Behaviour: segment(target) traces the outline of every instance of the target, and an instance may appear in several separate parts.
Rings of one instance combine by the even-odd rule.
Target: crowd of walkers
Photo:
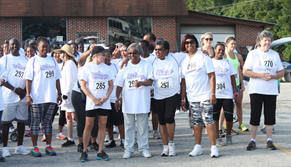
[[[276,98],[278,94],[278,80],[285,74],[278,53],[269,48],[273,39],[271,32],[264,31],[259,33],[256,40],[257,48],[249,52],[244,65],[242,57],[236,50],[236,40],[233,36],[226,38],[225,42],[219,42],[212,48],[213,35],[209,32],[202,35],[199,42],[193,34],[186,34],[182,40],[181,52],[170,53],[170,43],[163,39],[156,39],[155,34],[149,33],[138,43],[124,42],[105,48],[94,43],[84,50],[83,40],[69,41],[60,48],[55,45],[52,49],[49,41],[43,37],[30,41],[22,50],[18,39],[13,38],[4,42],[0,49],[0,72],[1,76],[0,103],[0,118],[2,126],[3,145],[1,161],[11,156],[8,146],[9,127],[13,121],[17,121],[17,146],[14,153],[26,155],[30,154],[34,157],[41,157],[42,154],[38,147],[38,137],[40,130],[43,134],[42,141],[46,143],[45,153],[50,156],[57,155],[52,146],[53,133],[53,123],[55,115],[59,114],[57,138],[66,140],[61,147],[75,146],[73,131],[73,122],[76,121],[78,141],[77,151],[81,153],[80,162],[88,161],[88,148],[98,151],[96,159],[109,161],[109,156],[104,152],[104,148],[116,147],[112,127],[117,126],[119,131],[120,146],[124,148],[124,159],[132,158],[136,143],[140,153],[147,158],[151,157],[149,142],[149,114],[152,113],[153,133],[153,138],[162,140],[161,156],[175,156],[175,114],[177,106],[181,106],[181,110],[189,112],[189,126],[194,131],[195,141],[194,148],[188,155],[195,157],[203,154],[201,142],[203,129],[205,126],[211,145],[211,157],[219,157],[219,151],[217,146],[232,144],[232,135],[238,132],[233,130],[234,108],[236,107],[236,114],[239,124],[238,130],[249,131],[243,123],[242,112],[242,102],[244,87],[243,76],[250,77],[249,90],[251,107],[250,128],[251,139],[245,150],[256,150],[256,134],[260,121],[262,106],[264,104],[264,123],[267,136],[267,149],[277,150],[272,141],[272,134],[273,126],[276,122]],[[32,148],[29,152],[23,144],[23,136],[31,136]],[[67,137],[62,133],[65,123],[67,127]],[[105,143],[105,135],[109,135],[109,140]],[[29,131],[24,135],[26,124]]]

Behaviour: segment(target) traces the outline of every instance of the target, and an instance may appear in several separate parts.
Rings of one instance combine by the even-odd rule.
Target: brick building
[[[27,38],[27,33],[36,33],[33,37],[39,36],[35,31],[48,31],[50,36],[56,36],[63,35],[65,40],[74,40],[81,36],[96,34],[99,38],[99,43],[104,43],[109,44],[117,35],[117,40],[124,39],[123,34],[130,36],[133,41],[137,41],[141,38],[143,34],[150,31],[156,34],[157,38],[162,38],[169,41],[172,52],[180,49],[181,38],[187,33],[193,33],[199,39],[201,34],[208,32],[213,32],[215,41],[222,40],[228,35],[235,36],[238,40],[238,49],[243,53],[246,46],[253,46],[257,33],[268,28],[272,28],[274,24],[233,18],[191,11],[187,11],[184,0],[177,0],[173,1],[169,0],[142,1],[136,0],[125,0],[121,2],[117,0],[107,1],[109,0],[72,0],[68,1],[48,0],[39,1],[35,0],[23,0],[19,2],[11,4],[8,0],[2,0],[0,3],[0,42],[14,37],[24,40]],[[60,25],[53,31],[54,28],[44,24],[38,26],[38,22],[46,19],[59,20]],[[111,32],[112,25],[120,29],[119,37],[117,32]],[[126,18],[132,19],[131,23],[125,22]],[[144,30],[138,30],[140,25],[144,25]],[[32,32],[28,29],[32,27],[36,28]],[[38,20],[28,24],[26,23],[32,20]],[[59,28],[64,29],[64,32],[60,32]],[[148,19],[142,23],[142,18]]]

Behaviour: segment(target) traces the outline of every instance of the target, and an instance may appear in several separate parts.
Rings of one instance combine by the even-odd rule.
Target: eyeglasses
[[[120,51],[126,51],[128,49],[126,48],[120,48]]]
[[[205,38],[206,41],[210,40],[211,41],[214,39],[212,38]]]
[[[158,48],[160,49],[155,49],[156,53],[157,52],[163,51],[163,48]]]
[[[196,43],[193,41],[195,40],[190,40],[192,41],[185,41],[185,45],[192,44]]]
[[[138,52],[128,52],[128,55],[134,55],[138,54]]]

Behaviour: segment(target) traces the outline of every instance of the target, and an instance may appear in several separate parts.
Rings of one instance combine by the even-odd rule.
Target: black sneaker
[[[272,141],[270,139],[267,143],[267,149],[272,150],[276,150],[278,149],[274,146]]]
[[[123,148],[124,148],[124,143],[122,141],[121,139],[120,144],[119,146]]]
[[[221,138],[225,137],[225,132],[224,134],[223,130],[219,130],[219,138]]]
[[[98,151],[99,149],[99,147],[97,143],[95,142],[93,143],[91,143],[90,146],[90,150],[93,151]]]
[[[60,146],[62,147],[66,147],[75,146],[75,142],[73,141],[71,141],[67,139],[67,141]]]
[[[110,140],[112,141],[104,146],[107,148],[111,148],[116,147],[116,144],[114,140]]]
[[[103,160],[108,161],[109,159],[108,155],[103,151],[101,153],[97,153],[97,155],[96,159],[99,160]]]
[[[80,158],[80,162],[87,162],[88,161],[88,157],[87,152],[82,152]]]
[[[257,149],[256,148],[256,143],[254,141],[250,141],[247,147],[246,146],[246,150],[250,150],[249,151]]]
[[[83,151],[83,143],[79,143],[77,147],[77,152],[78,152],[82,153]]]

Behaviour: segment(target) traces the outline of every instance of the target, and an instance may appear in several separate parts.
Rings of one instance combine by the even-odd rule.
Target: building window
[[[139,42],[143,37],[146,33],[152,32],[152,20],[151,18],[143,17],[121,17],[117,18],[113,17],[109,17],[108,20],[109,30],[108,28],[109,44],[111,45],[119,42],[123,43],[128,40],[132,42]]]

